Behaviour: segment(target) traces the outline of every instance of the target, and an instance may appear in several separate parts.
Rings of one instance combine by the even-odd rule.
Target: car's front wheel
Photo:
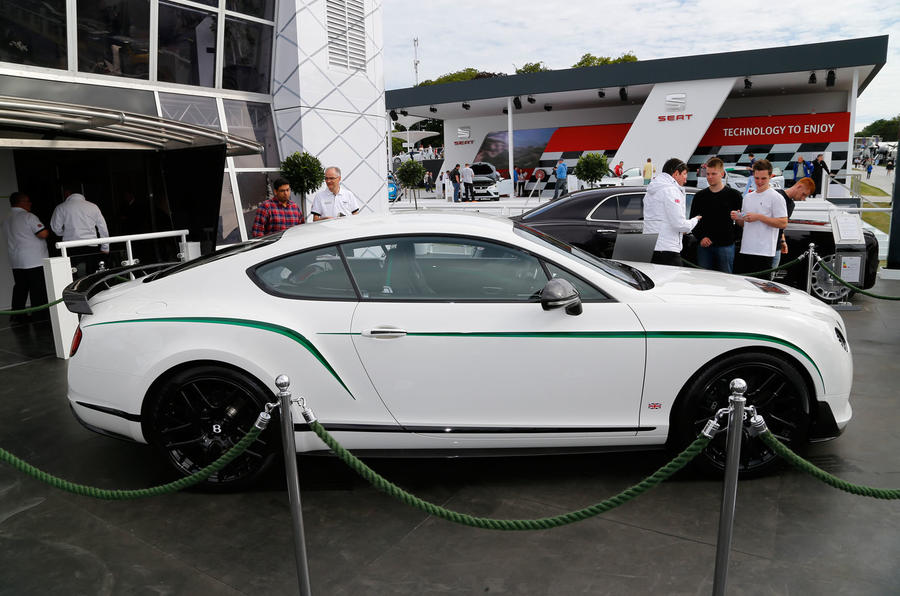
[[[806,441],[810,419],[809,395],[805,382],[795,367],[784,360],[769,353],[749,352],[727,356],[696,376],[687,388],[673,418],[673,436],[677,446],[682,447],[694,440],[710,418],[721,408],[728,408],[731,380],[741,378],[747,383],[746,406],[754,406],[758,414],[763,416],[770,431],[781,441],[790,446],[802,445]],[[740,472],[743,477],[763,475],[780,465],[779,457],[758,438],[751,437],[745,427],[742,435],[740,459]],[[723,471],[727,460],[726,433],[723,429],[697,458],[698,465],[708,470]]]
[[[180,371],[168,379],[151,395],[144,413],[146,422],[145,433],[150,443],[179,475],[187,477],[213,462],[237,443],[250,431],[269,396],[256,380],[245,373],[217,365],[203,365]],[[207,488],[225,490],[243,486],[254,481],[270,466],[276,454],[277,424],[272,423],[248,449],[225,467],[208,478],[203,485]]]

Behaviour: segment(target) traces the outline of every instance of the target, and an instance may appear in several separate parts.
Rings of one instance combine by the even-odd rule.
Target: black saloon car
[[[617,236],[621,234],[640,234],[643,229],[643,199],[647,187],[615,187],[576,191],[511,219],[603,258],[612,257]],[[794,212],[785,233],[790,253],[782,256],[782,264],[791,261],[807,250],[810,243],[815,243],[817,252],[831,269],[835,269],[835,244],[830,225],[823,216],[810,221],[808,211],[799,208]],[[829,274],[816,263],[813,278],[813,291],[817,297],[829,303],[843,300],[850,293],[849,289],[833,280]],[[871,288],[875,283],[878,264],[878,241],[870,231],[864,230],[866,245],[866,257],[863,288]],[[776,272],[775,279],[797,288],[806,289],[807,267],[805,263]],[[696,262],[696,239],[686,234],[682,256],[691,262]],[[688,212],[696,189],[686,188]]]

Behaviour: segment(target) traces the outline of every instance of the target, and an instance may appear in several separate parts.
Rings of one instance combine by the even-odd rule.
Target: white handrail
[[[182,244],[186,243],[186,240],[189,230],[183,229],[179,230],[156,232],[108,237],[65,241],[57,242],[55,246],[60,249],[63,257],[67,257],[67,248],[90,246],[95,246],[101,244],[110,244],[123,242],[126,244],[127,262],[128,266],[134,264],[131,245],[132,240],[147,240],[172,237],[181,237]]]

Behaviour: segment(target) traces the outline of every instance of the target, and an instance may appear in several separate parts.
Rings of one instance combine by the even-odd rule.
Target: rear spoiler
[[[98,293],[120,283],[144,276],[152,272],[179,264],[179,262],[168,262],[145,265],[137,265],[100,271],[77,280],[65,288],[62,293],[62,297],[69,311],[78,314],[94,314],[89,304],[89,299]]]

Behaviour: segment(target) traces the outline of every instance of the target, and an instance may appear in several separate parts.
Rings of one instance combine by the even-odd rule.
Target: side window
[[[337,298],[356,299],[356,294],[335,246],[331,246],[293,254],[260,265],[253,272],[254,281],[264,289],[274,294],[288,297],[332,299]]]
[[[535,300],[548,279],[537,258],[521,250],[475,239],[431,236],[379,239],[342,245],[351,272],[364,299],[383,300],[407,300],[452,301],[461,300],[518,302]]]
[[[592,210],[587,219],[591,220],[612,221],[617,219],[617,198],[614,196],[605,198]]]
[[[572,283],[578,292],[582,300],[609,300],[608,296],[579,277],[548,262],[545,262],[552,278],[560,278],[565,279]]]
[[[643,194],[627,194],[618,196],[619,219],[626,221],[642,221],[643,217],[642,206]]]

